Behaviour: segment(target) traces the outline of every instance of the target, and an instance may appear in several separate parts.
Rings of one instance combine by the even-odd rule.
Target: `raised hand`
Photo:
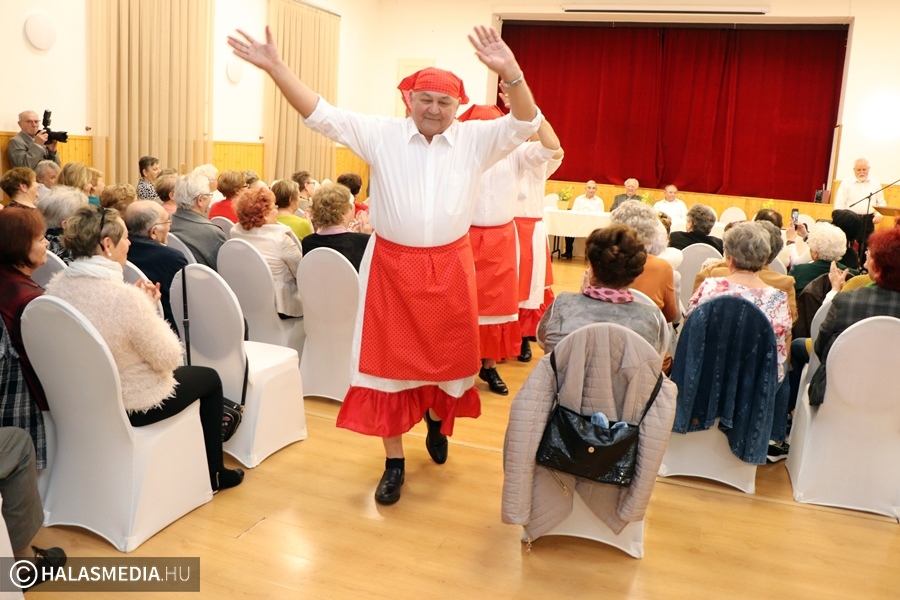
[[[490,69],[500,75],[502,80],[508,82],[513,80],[521,75],[521,71],[511,50],[502,39],[495,28],[482,25],[478,25],[468,37],[476,52],[476,56]]]
[[[841,270],[837,265],[835,261],[832,261],[828,275],[829,280],[833,290],[840,292],[843,288],[846,282],[846,278],[850,270]]]
[[[266,43],[264,44],[256,40],[243,30],[239,29],[236,32],[245,39],[243,39],[233,36],[228,36],[228,43],[232,48],[235,55],[268,72],[280,61],[278,50],[275,44],[270,28],[266,26]]]

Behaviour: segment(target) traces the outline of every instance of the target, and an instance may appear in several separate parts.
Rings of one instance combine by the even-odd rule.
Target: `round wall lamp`
[[[226,67],[226,74],[227,78],[232,84],[236,85],[240,83],[244,75],[244,66],[243,61],[235,57],[231,57],[227,62]]]
[[[24,26],[25,37],[34,48],[41,51],[49,50],[54,44],[57,36],[55,24],[46,13],[40,12],[34,12],[26,20]]]

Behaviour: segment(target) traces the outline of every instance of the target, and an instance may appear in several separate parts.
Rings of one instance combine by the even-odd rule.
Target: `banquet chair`
[[[775,335],[771,324],[763,312],[747,300],[732,296],[722,296],[708,300],[696,307],[686,319],[679,335],[678,350],[674,358],[671,379],[679,387],[675,426],[659,472],[661,476],[686,475],[716,480],[751,494],[755,491],[756,465],[765,463],[769,439],[775,425],[783,426],[787,410],[775,422],[778,366]]]
[[[703,264],[707,259],[712,258],[722,259],[723,255],[710,245],[701,243],[696,243],[687,246],[682,250],[683,260],[677,270],[681,275],[682,282],[680,298],[682,304],[686,310],[690,299],[693,294],[693,283]]]
[[[176,236],[170,232],[167,237],[167,246],[168,246],[182,253],[189,264],[195,264],[197,263],[196,259],[187,245]]]
[[[744,211],[738,207],[733,206],[725,209],[722,214],[718,219],[719,222],[726,225],[732,222],[739,221],[746,221],[747,217]]]
[[[661,311],[653,300],[643,292],[633,288],[629,288],[628,291],[632,293],[635,302],[656,308],[658,312],[658,316],[665,330],[665,337],[661,356],[664,357],[669,348],[673,331],[670,324],[666,322],[664,317]]]
[[[51,252],[46,253],[47,258],[46,262],[35,269],[30,278],[44,289],[45,287],[55,273],[67,267],[66,263],[55,254]]]
[[[55,422],[57,448],[43,505],[46,525],[73,525],[90,530],[111,542],[121,552],[131,552],[163,528],[212,498],[198,402],[176,415],[146,427],[132,427],[124,409],[116,364],[103,338],[90,322],[70,304],[56,297],[40,296],[27,305],[22,317],[23,339],[46,394]]]
[[[787,275],[787,270],[784,264],[780,259],[781,258],[776,257],[769,265],[770,269],[775,272],[783,275]]]
[[[815,218],[807,214],[800,213],[798,217],[798,221],[806,226],[808,231],[812,228],[816,221]]]
[[[546,209],[546,207],[554,208],[554,209],[558,207],[559,195],[555,193],[545,194],[543,205]]]
[[[210,219],[211,222],[219,227],[223,232],[225,236],[226,240],[230,237],[230,233],[234,223],[226,217],[222,216],[217,216]]]
[[[172,308],[181,339],[185,340],[183,277],[187,276],[187,303],[189,315],[190,364],[214,368],[221,376],[225,397],[237,403],[244,397],[246,401],[242,422],[231,439],[224,443],[223,449],[247,467],[254,467],[280,449],[307,437],[307,432],[299,363],[296,350],[277,345],[244,340],[244,318],[236,296],[222,277],[206,265],[189,265],[175,276],[171,288]]]
[[[900,435],[900,405],[897,401],[896,387],[889,374],[900,352],[900,318],[879,316],[865,319],[847,328],[833,343],[827,359],[827,381],[823,403],[816,408],[809,405],[808,386],[802,387],[792,430],[791,449],[786,462],[795,501],[877,513],[900,520]],[[877,374],[871,377],[859,376],[863,372]]]
[[[595,541],[617,548],[635,558],[642,558],[644,554],[644,541],[645,519],[627,524],[621,532],[616,534],[592,513],[587,505],[579,495],[575,494],[573,498],[573,508],[571,514],[543,536],[563,536],[578,537]],[[523,533],[522,542],[528,542],[527,535]]]
[[[276,311],[275,298],[275,287],[273,277],[264,257],[253,245],[243,239],[230,239],[221,246],[217,260],[218,273],[227,283],[240,303],[240,308],[247,322],[249,340],[291,348],[297,352],[298,358],[302,358],[304,343],[306,336],[303,317],[281,319]]]
[[[4,519],[0,519],[0,556],[7,557],[14,557],[13,550],[9,536],[8,529]],[[0,600],[24,600],[24,594],[19,590],[12,590],[11,589],[0,592]],[[3,500],[0,496],[0,508],[2,508]]]
[[[359,279],[357,271],[343,255],[330,248],[318,248],[305,255],[300,262],[297,272],[298,285],[304,304],[304,325],[306,332],[305,348],[300,363],[305,395],[319,396],[342,401],[350,385],[353,336],[359,307]]]

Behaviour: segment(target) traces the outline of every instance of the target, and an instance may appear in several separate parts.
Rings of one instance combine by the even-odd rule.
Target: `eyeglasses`
[[[173,222],[171,216],[168,220],[160,222],[154,223],[152,227],[159,226],[170,226]]]
[[[199,198],[209,198],[213,197],[214,193],[202,193],[195,196],[195,200]]]
[[[101,244],[103,237],[103,231],[105,223],[106,217],[106,209],[102,207],[98,207],[98,211],[100,215],[100,223],[98,235],[98,244]]]

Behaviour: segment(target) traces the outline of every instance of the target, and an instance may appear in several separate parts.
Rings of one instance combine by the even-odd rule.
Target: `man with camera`
[[[57,150],[57,140],[48,141],[50,137],[49,122],[42,129],[42,123],[37,113],[30,111],[25,111],[19,114],[18,124],[21,130],[18,135],[10,139],[7,151],[10,167],[27,167],[34,170],[39,162],[43,160],[51,160],[58,164],[62,164]]]

